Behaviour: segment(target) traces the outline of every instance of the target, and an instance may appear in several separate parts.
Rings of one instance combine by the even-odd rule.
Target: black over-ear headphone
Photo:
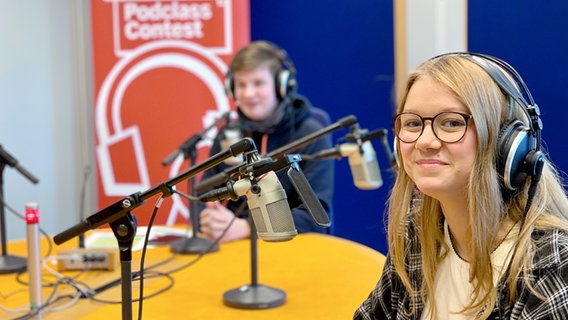
[[[522,121],[516,118],[510,119],[501,127],[497,140],[497,170],[502,179],[503,187],[510,192],[517,190],[529,176],[533,179],[540,179],[544,156],[541,150],[541,139],[542,121],[539,116],[540,111],[524,81],[516,70],[505,61],[492,56],[476,53],[451,53],[465,58],[482,68],[495,82],[506,95],[520,105],[528,120],[529,127]],[[510,102],[510,108],[515,103]],[[511,83],[511,79],[516,82]],[[508,76],[503,72],[507,72]]]
[[[287,55],[286,51],[273,44],[263,41],[262,41],[265,46],[265,49],[275,56],[281,63],[282,67],[275,75],[275,87],[277,98],[282,101],[289,94],[296,91],[297,87],[296,72],[295,67],[291,59]],[[235,86],[233,74],[229,71],[226,75],[225,80],[225,90],[227,94],[231,99],[235,100]]]

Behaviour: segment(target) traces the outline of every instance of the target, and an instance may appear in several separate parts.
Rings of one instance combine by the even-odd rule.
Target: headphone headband
[[[279,70],[276,71],[274,82],[277,98],[281,100],[285,98],[291,93],[297,90],[296,70],[294,64],[285,50],[272,43],[265,41],[256,41],[248,46],[255,45],[256,47],[252,50],[256,50],[263,55],[269,54],[270,55],[277,59],[280,64]],[[235,100],[235,93],[234,74],[229,70],[225,77],[225,90],[228,96],[234,100]],[[267,59],[266,55],[265,57],[260,59]]]
[[[514,118],[507,121],[500,129],[497,140],[497,168],[502,180],[504,190],[514,193],[525,181],[529,175],[533,178],[540,179],[540,172],[538,168],[544,162],[544,156],[541,151],[541,139],[542,121],[540,117],[540,111],[523,79],[511,65],[504,61],[492,56],[478,53],[460,52],[454,52],[436,56],[435,59],[445,56],[454,55],[462,57],[474,63],[486,72],[506,95],[520,106],[528,121],[528,128],[523,121]]]

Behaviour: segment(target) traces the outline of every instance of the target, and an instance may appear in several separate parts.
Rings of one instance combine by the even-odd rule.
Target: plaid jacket
[[[517,282],[518,294],[516,301],[511,305],[508,301],[509,293],[504,282],[500,283],[497,290],[503,294],[488,319],[534,320],[539,319],[549,319],[568,320],[568,232],[555,229],[553,230],[535,231],[532,236],[535,249],[535,256],[530,267],[528,281],[520,277]],[[412,310],[410,295],[403,285],[388,254],[380,280],[368,297],[355,312],[354,319],[360,320],[382,319],[395,320],[420,319],[424,307],[424,303],[417,290],[414,298],[416,302],[414,314],[409,314]],[[420,257],[420,247],[412,225],[408,229],[406,239],[410,245],[408,249],[406,265],[414,288],[419,288],[422,280],[422,263]],[[542,300],[528,289],[527,282],[546,299]]]

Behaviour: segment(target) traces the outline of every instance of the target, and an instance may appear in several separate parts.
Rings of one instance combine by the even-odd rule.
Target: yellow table
[[[175,282],[171,289],[143,301],[142,319],[301,319],[350,319],[355,309],[367,296],[378,280],[384,261],[383,254],[358,243],[332,236],[320,234],[300,234],[289,242],[273,243],[258,240],[258,280],[260,284],[281,289],[287,294],[285,304],[274,308],[255,310],[238,309],[226,306],[223,302],[223,292],[251,283],[250,239],[221,244],[219,251],[207,254],[192,265],[170,274]],[[44,313],[43,319],[122,319],[121,286],[115,286],[96,295],[98,299],[116,301],[114,305],[82,299],[66,310]],[[14,274],[2,274],[0,278],[0,305],[10,309],[25,308],[28,301],[28,287],[17,282]],[[120,267],[114,271],[91,271],[80,274],[77,279],[94,288],[120,277]],[[146,255],[145,268],[173,256],[168,245],[149,249]],[[185,265],[198,256],[191,254],[183,254],[152,270],[166,273]],[[144,296],[155,293],[167,287],[170,282],[165,277],[144,279]],[[10,255],[26,255],[25,243],[21,241],[8,245]],[[132,271],[139,270],[140,252],[133,252]],[[9,314],[0,310],[0,319],[12,319],[24,314]],[[132,282],[132,298],[138,298],[139,282]],[[133,303],[133,320],[138,318],[138,303]],[[45,299],[52,289],[45,288],[43,295]],[[80,272],[64,272],[66,276],[78,275]],[[74,292],[68,288],[60,292]],[[47,248],[43,242],[42,252]],[[47,270],[42,273],[47,277]],[[21,278],[27,279],[26,273]]]

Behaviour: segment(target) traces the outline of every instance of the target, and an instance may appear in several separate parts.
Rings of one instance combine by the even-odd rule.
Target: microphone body
[[[214,201],[228,199],[235,200],[240,196],[246,196],[248,205],[254,225],[257,231],[258,236],[265,241],[274,242],[288,241],[295,237],[297,233],[285,192],[275,172],[271,171],[259,177],[258,181],[254,186],[247,178],[239,180],[235,182],[229,181],[226,187],[210,191],[199,197],[200,201]]]
[[[222,150],[226,149],[233,144],[243,138],[243,135],[237,123],[232,122],[221,128],[220,137],[220,146]],[[230,166],[238,165],[244,163],[244,158],[242,154],[228,158],[223,162]]]
[[[377,189],[381,187],[383,183],[377,159],[376,153],[370,141],[366,141],[361,144],[354,142],[350,142],[337,145],[333,148],[327,149],[311,155],[303,155],[302,157],[307,160],[319,160],[324,159],[348,157],[348,161],[351,171],[353,177],[353,181],[356,187],[363,190],[368,190]]]
[[[342,155],[347,156],[353,178],[354,183],[357,188],[364,190],[371,190],[380,188],[383,183],[377,159],[376,153],[370,141],[365,141],[360,147],[355,143],[348,143],[340,146]]]

